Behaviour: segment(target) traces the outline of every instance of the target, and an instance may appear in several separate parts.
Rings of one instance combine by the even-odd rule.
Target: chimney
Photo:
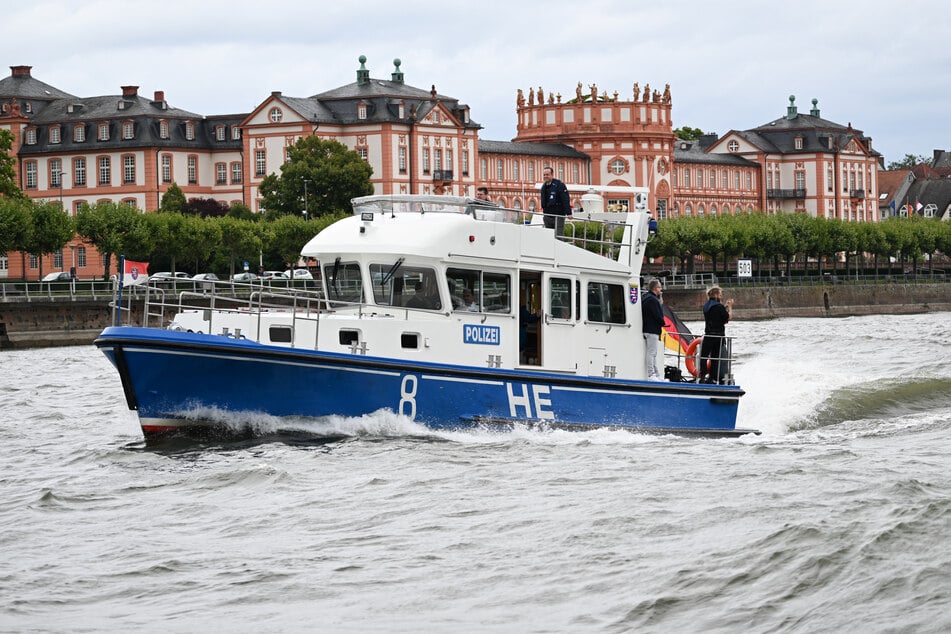
[[[395,68],[391,76],[393,83],[404,84],[404,76],[400,69],[401,61],[399,58],[395,58],[393,61]]]
[[[154,97],[153,101],[157,102],[161,102],[165,101],[165,95],[164,91],[156,90],[158,91],[154,91]]]
[[[790,104],[787,108],[787,120],[791,120],[797,118],[797,109],[795,105],[795,96],[790,94],[789,99]]]
[[[137,96],[138,86],[121,86],[123,98],[133,98]]]
[[[357,71],[357,85],[363,85],[368,84],[370,79],[369,72],[365,67],[366,55],[360,55],[358,59],[360,63],[360,67]]]
[[[32,66],[18,65],[20,66],[10,66],[11,72],[11,76],[14,77],[28,78],[31,77],[31,70]]]

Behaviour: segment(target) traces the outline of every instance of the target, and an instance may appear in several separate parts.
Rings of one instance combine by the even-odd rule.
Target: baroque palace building
[[[122,86],[119,95],[77,97],[33,78],[30,66],[11,66],[11,76],[0,80],[0,128],[12,131],[18,184],[32,198],[58,201],[72,215],[83,205],[110,200],[148,211],[157,209],[162,195],[174,181],[189,198],[211,198],[228,204],[241,203],[262,212],[258,186],[267,174],[279,172],[289,146],[308,135],[340,141],[370,163],[375,192],[383,194],[421,193],[472,196],[476,186],[487,186],[492,199],[513,209],[535,210],[542,168],[549,165],[568,186],[577,205],[588,187],[601,185],[648,187],[658,218],[726,214],[758,210],[773,213],[801,212],[830,218],[871,221],[878,220],[877,183],[880,158],[863,132],[820,118],[815,99],[809,115],[798,113],[792,96],[785,116],[755,128],[683,141],[675,137],[670,86],[658,91],[635,83],[627,97],[578,83],[571,98],[539,88],[519,89],[516,97],[517,135],[512,141],[483,140],[467,106],[454,98],[405,84],[398,58],[389,79],[371,78],[361,55],[356,82],[308,97],[290,97],[274,91],[250,113],[206,116],[171,107],[160,90],[150,98],[140,95],[137,86]],[[75,268],[81,279],[103,274],[100,255],[77,237],[62,251],[43,261],[43,272]],[[39,260],[29,254],[0,254],[0,277],[38,279]],[[622,210],[633,202],[626,196],[612,193],[609,207]]]

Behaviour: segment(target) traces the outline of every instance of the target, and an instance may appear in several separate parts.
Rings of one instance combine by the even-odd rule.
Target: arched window
[[[684,209],[684,213],[685,217],[688,217],[692,215],[692,209],[691,205],[687,202]]]

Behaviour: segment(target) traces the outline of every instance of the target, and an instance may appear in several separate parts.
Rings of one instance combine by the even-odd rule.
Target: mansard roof
[[[33,78],[30,72],[31,66],[11,66],[11,76],[0,79],[0,99],[15,98],[19,99],[48,101],[65,98],[74,98],[74,96],[37,79]]]
[[[588,159],[588,155],[575,149],[569,145],[554,143],[512,142],[485,140],[479,139],[478,144],[478,150],[480,154],[486,153],[501,154],[513,154]]]
[[[35,144],[22,144],[19,149],[20,155],[26,155],[56,152],[126,149],[146,147],[163,147],[181,149],[240,149],[241,139],[234,139],[230,131],[244,119],[243,114],[206,117],[181,109],[168,107],[164,100],[153,100],[137,95],[109,95],[95,97],[62,99],[52,102],[30,121],[38,130]],[[130,120],[135,124],[134,139],[122,139],[122,123]],[[48,128],[57,125],[61,125],[60,143],[49,144]],[[109,140],[101,141],[97,139],[98,124],[105,122],[109,125]],[[73,132],[78,125],[86,127],[85,141],[75,143]],[[229,129],[223,141],[216,140],[215,129],[218,125],[224,125]],[[160,134],[160,123],[163,119],[169,123],[169,138],[163,139]],[[186,122],[194,123],[194,138],[186,139]]]
[[[482,128],[477,122],[465,120],[468,107],[452,97],[437,93],[435,87],[427,90],[408,85],[404,82],[399,59],[394,60],[395,69],[390,80],[371,78],[364,64],[367,58],[360,56],[360,65],[355,82],[304,98],[287,97],[275,92],[273,96],[293,109],[301,116],[314,123],[338,124],[358,124],[388,122],[408,123],[420,120],[440,106],[461,125],[468,128]],[[361,117],[358,108],[362,103],[366,108],[365,117]],[[402,102],[403,108],[402,118],[399,107]]]
[[[837,153],[853,139],[859,141],[871,155],[876,156],[880,154],[871,148],[871,139],[867,138],[861,130],[855,129],[850,124],[844,125],[824,119],[820,115],[816,99],[811,100],[813,107],[809,114],[799,113],[795,103],[795,96],[790,96],[790,103],[784,116],[752,129],[739,132],[742,137],[766,152],[788,154],[825,152]],[[802,147],[796,147],[796,139],[801,139]]]
[[[758,164],[739,155],[730,153],[707,152],[707,148],[711,146],[717,135],[704,135],[709,138],[694,141],[676,139],[673,146],[673,159],[675,164],[693,163],[700,164],[745,167],[756,167]]]
[[[117,119],[127,119],[145,116],[151,116],[159,119],[172,118],[190,119],[194,120],[201,119],[201,115],[180,109],[168,107],[165,101],[154,101],[141,96],[104,95],[94,97],[61,99],[54,102],[33,118],[33,124],[40,125],[57,122]]]

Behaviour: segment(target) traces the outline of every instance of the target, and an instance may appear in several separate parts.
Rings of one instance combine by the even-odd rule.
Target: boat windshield
[[[410,213],[454,213],[465,214],[472,206],[472,201],[465,198],[446,196],[420,195],[394,195],[390,196],[370,196],[357,198],[352,201],[355,216],[365,213],[383,213],[387,214]]]

